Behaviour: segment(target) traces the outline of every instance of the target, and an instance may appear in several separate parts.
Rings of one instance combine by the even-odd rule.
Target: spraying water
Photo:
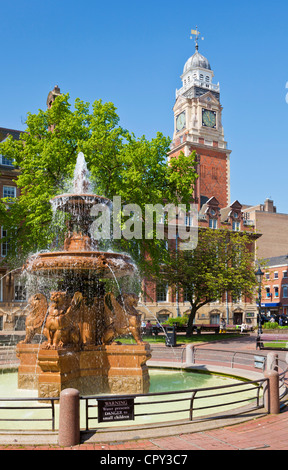
[[[90,178],[90,174],[87,165],[84,155],[81,151],[78,155],[74,172],[73,183],[73,188],[75,193],[78,194],[88,194],[91,190]]]

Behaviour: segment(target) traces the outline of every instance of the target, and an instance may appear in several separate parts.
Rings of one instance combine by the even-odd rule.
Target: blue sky
[[[185,62],[194,53],[194,42],[190,40],[190,30],[197,25],[204,39],[199,46],[200,52],[207,57],[215,74],[214,81],[220,83],[225,137],[231,150],[231,200],[237,199],[243,204],[259,204],[269,197],[273,199],[279,212],[288,213],[287,185],[288,153],[288,104],[286,100],[288,76],[288,37],[287,33],[288,11],[288,0],[234,2],[209,0],[203,2],[188,0],[177,2],[169,0],[122,1],[62,0],[45,2],[37,0],[1,0],[1,15],[0,42],[2,46],[0,82],[0,126],[24,130],[27,112],[37,113],[39,109],[45,109],[48,92],[58,83],[62,92],[69,92],[72,104],[77,97],[91,103],[97,99],[113,102],[118,110],[121,125],[139,136],[144,135],[150,139],[159,131],[171,137],[173,133],[173,107],[175,100],[175,89],[181,87],[180,77]]]

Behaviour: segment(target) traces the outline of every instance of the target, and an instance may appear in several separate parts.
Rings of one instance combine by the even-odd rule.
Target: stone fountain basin
[[[66,193],[68,194],[63,194],[56,196],[51,199],[51,203],[56,205],[57,208],[65,211],[67,208],[67,212],[71,206],[76,204],[85,205],[106,204],[104,205],[111,206],[111,200],[102,196],[86,193],[82,194],[74,193],[76,194]]]
[[[135,274],[135,266],[129,256],[124,254],[119,253],[96,251],[61,251],[57,252],[47,252],[41,253],[36,256],[31,258],[25,268],[30,272],[40,274],[50,274],[54,272],[60,273],[59,272],[68,270],[80,272],[89,271],[91,270],[95,273],[106,278],[121,277],[133,274]]]

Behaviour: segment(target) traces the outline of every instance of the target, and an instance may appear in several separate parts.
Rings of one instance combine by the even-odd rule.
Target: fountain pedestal
[[[43,348],[30,344],[18,344],[17,353],[20,360],[18,384],[19,388],[38,388],[38,396],[42,398],[60,396],[60,392],[66,388],[77,388],[81,395],[114,394],[120,395],[144,393],[149,393],[149,376],[146,362],[151,356],[149,343],[131,345],[120,345],[116,344],[84,347],[80,352],[70,348],[56,350]]]
[[[33,344],[28,344],[18,343],[16,350],[16,354],[20,361],[20,364],[18,370],[18,389],[24,389],[33,390],[38,388],[38,377],[41,370],[37,362],[37,358],[39,349],[39,345]]]

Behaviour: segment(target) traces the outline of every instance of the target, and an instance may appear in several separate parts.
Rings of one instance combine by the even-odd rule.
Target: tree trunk
[[[191,303],[192,308],[189,316],[187,329],[186,334],[186,336],[190,336],[193,332],[193,322],[196,315],[196,313],[198,309],[197,304]]]

